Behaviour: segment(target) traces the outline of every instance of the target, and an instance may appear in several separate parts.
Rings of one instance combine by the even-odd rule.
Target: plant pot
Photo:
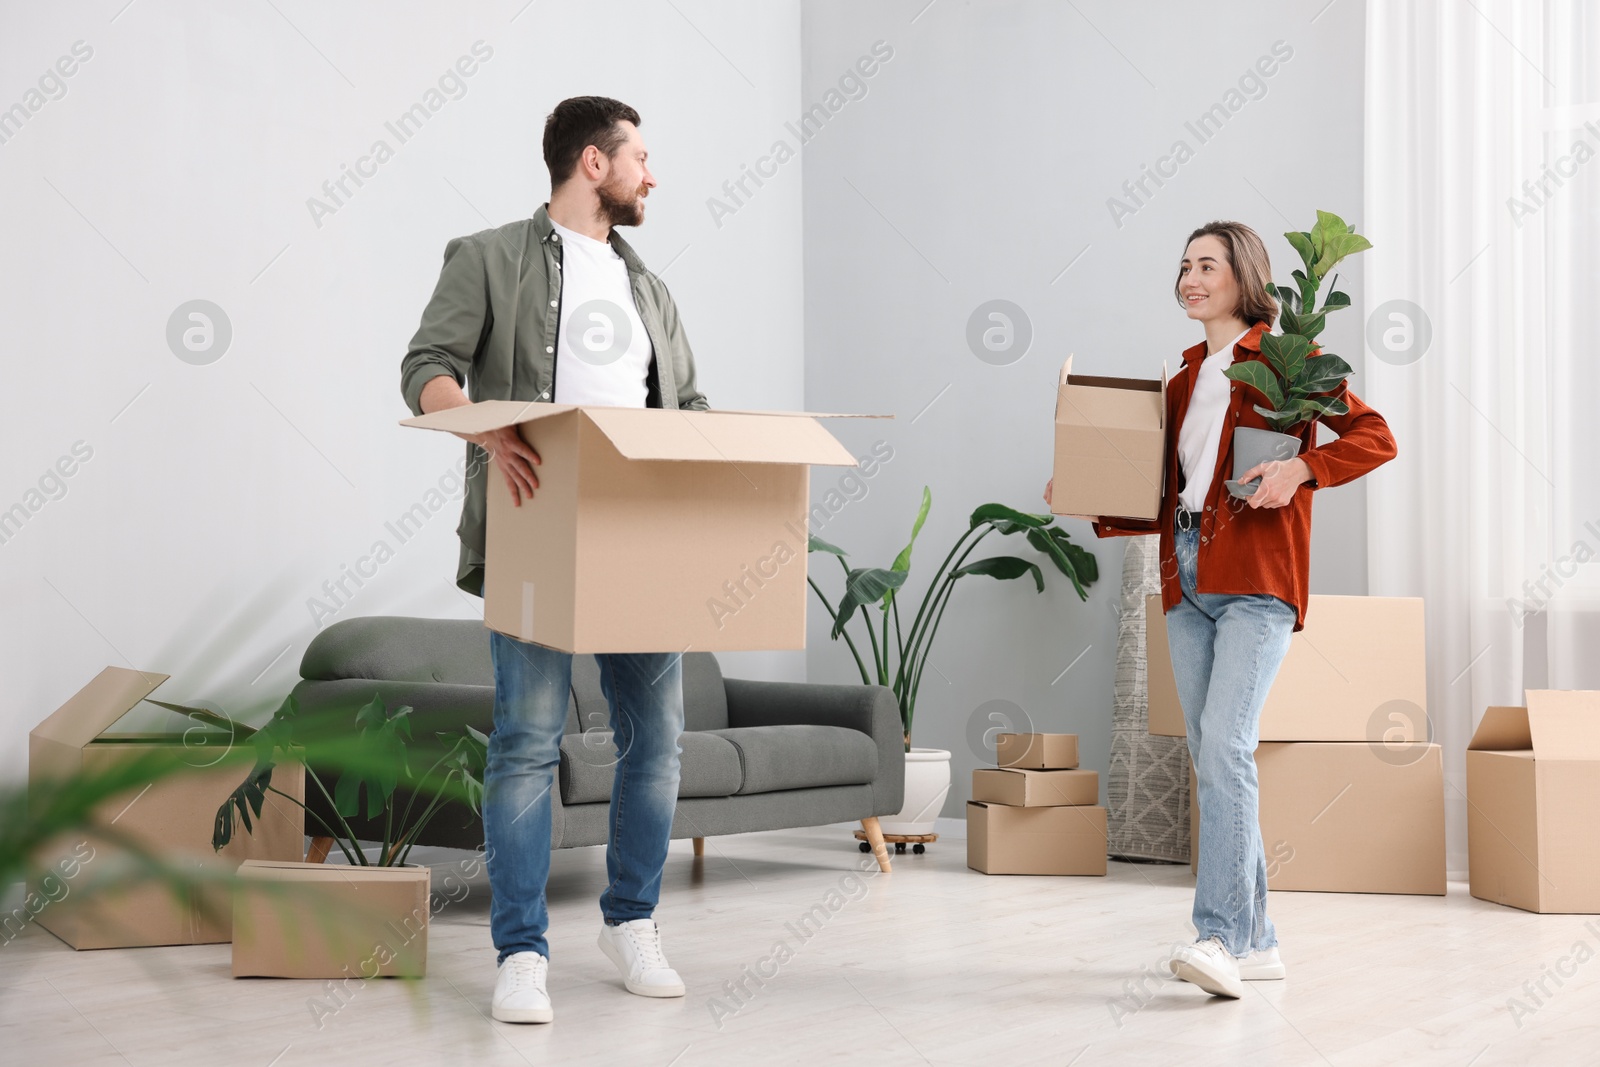
[[[880,825],[883,834],[919,835],[932,833],[951,784],[950,750],[914,748],[905,754],[905,782],[903,807],[899,813],[881,818]]]
[[[1233,436],[1233,477],[1224,484],[1232,496],[1243,499],[1253,495],[1259,483],[1241,484],[1239,477],[1259,464],[1276,460],[1286,460],[1299,454],[1302,444],[1300,437],[1278,432],[1248,427],[1236,427]]]

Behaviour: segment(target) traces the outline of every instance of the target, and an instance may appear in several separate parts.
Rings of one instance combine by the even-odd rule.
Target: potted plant
[[[1051,515],[1028,514],[993,502],[973,510],[968,526],[937,569],[924,592],[909,629],[903,629],[897,594],[908,579],[913,547],[931,509],[931,491],[925,487],[908,543],[888,568],[850,568],[843,550],[812,535],[808,551],[833,554],[844,573],[844,591],[836,607],[812,578],[807,580],[834,622],[829,637],[846,641],[864,684],[879,684],[893,689],[900,711],[907,753],[905,801],[900,813],[881,822],[883,833],[910,836],[930,833],[950,784],[949,751],[912,748],[911,738],[918,693],[938,628],[958,580],[974,574],[1007,581],[1032,576],[1038,593],[1044,590],[1044,575],[1037,563],[1014,555],[991,556],[967,562],[979,543],[992,534],[1021,534],[1066,576],[1081,599],[1087,599],[1085,588],[1099,578],[1095,556],[1072,541]],[[847,625],[859,614],[864,621],[866,641],[871,654],[871,671]],[[876,625],[867,610],[876,604],[881,616]]]
[[[1235,428],[1233,478],[1225,483],[1231,495],[1242,499],[1253,494],[1257,484],[1241,485],[1240,476],[1263,462],[1289,459],[1299,454],[1304,435],[1290,432],[1324,415],[1345,415],[1349,406],[1334,394],[1351,374],[1351,366],[1339,356],[1321,352],[1315,340],[1331,312],[1350,306],[1350,296],[1332,287],[1320,308],[1316,302],[1323,278],[1344,258],[1372,247],[1370,242],[1335,214],[1319,210],[1313,230],[1284,234],[1303,260],[1304,270],[1293,270],[1294,288],[1267,284],[1268,293],[1278,300],[1282,334],[1264,333],[1261,338],[1261,360],[1238,361],[1224,371],[1228,378],[1253,388],[1267,403],[1253,406],[1275,429]]]

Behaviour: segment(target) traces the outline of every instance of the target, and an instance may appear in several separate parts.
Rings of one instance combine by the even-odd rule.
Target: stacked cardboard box
[[[1428,741],[1423,606],[1419,598],[1311,596],[1304,629],[1295,635],[1263,709],[1255,760],[1259,778],[1260,820],[1271,890],[1429,894],[1446,893],[1441,747]],[[1146,605],[1150,733],[1182,737],[1186,731],[1174,680],[1159,596]],[[1191,865],[1198,862],[1199,805],[1191,803]]]
[[[1165,421],[1166,372],[1159,381],[1073,374],[1070,356],[1061,369],[1056,397],[1052,506],[1054,513],[1157,519],[1164,486],[1167,429]]]
[[[1000,734],[997,738],[997,766],[973,771],[972,799],[967,806],[968,866],[985,874],[1102,875],[1106,873],[1106,809],[1096,806],[1099,793],[1098,772],[1078,769],[1077,736],[1069,734]]]

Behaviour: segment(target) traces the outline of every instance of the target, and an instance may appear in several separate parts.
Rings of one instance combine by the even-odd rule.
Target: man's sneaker
[[[1283,980],[1286,976],[1286,969],[1280,957],[1279,949],[1275,946],[1270,948],[1252,951],[1250,955],[1238,961],[1239,978],[1244,981]]]
[[[1169,968],[1177,978],[1194,984],[1212,995],[1239,999],[1243,992],[1238,961],[1226,949],[1218,938],[1213,937],[1176,950],[1169,961]]]
[[[627,990],[638,995],[653,997],[683,997],[687,990],[679,975],[668,964],[661,951],[659,930],[654,920],[647,918],[628,921],[617,925],[603,924],[598,941],[599,947],[616,965],[621,973]]]
[[[547,958],[538,952],[524,951],[511,954],[500,964],[492,1004],[492,1017],[498,1021],[513,1023],[549,1023],[553,1017],[551,1003],[546,991]]]

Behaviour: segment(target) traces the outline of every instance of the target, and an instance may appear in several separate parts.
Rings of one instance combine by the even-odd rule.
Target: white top
[[[598,241],[551,221],[557,237],[563,245],[560,313],[555,372],[555,403],[562,403],[640,408],[646,405],[648,369],[653,349],[635,304],[626,263],[607,241]]]
[[[1215,353],[1208,354],[1199,367],[1178,440],[1178,455],[1185,482],[1178,501],[1187,511],[1201,511],[1209,493],[1215,470],[1223,427],[1229,406],[1231,380],[1223,373],[1234,361],[1234,347],[1248,333],[1247,329]]]

